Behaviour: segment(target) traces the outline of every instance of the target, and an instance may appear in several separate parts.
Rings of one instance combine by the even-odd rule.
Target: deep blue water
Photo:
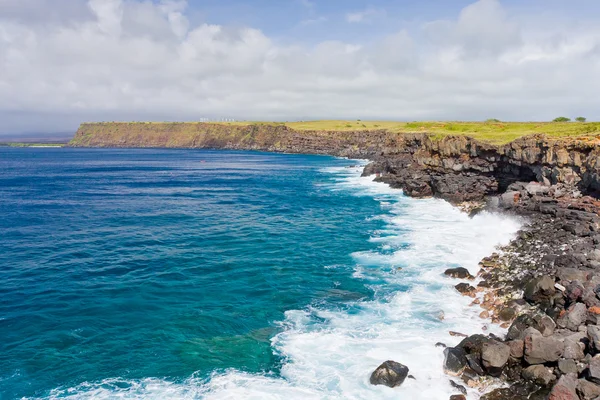
[[[335,310],[347,309],[349,301],[372,298],[371,286],[352,276],[357,264],[351,253],[372,250],[379,245],[369,240],[371,233],[383,227],[383,220],[371,217],[380,209],[375,198],[332,189],[335,177],[324,168],[347,166],[356,162],[329,157],[241,152],[174,150],[22,149],[0,148],[0,399],[49,396],[51,390],[117,377],[130,381],[153,377],[181,383],[192,376],[207,380],[211,373],[227,369],[278,376],[282,361],[269,342],[282,328],[285,311],[318,307]]]

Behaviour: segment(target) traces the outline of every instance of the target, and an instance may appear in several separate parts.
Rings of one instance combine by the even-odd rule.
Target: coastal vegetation
[[[130,136],[143,136],[152,133],[173,136],[169,139],[176,141],[180,138],[186,138],[195,135],[201,130],[209,131],[215,126],[222,125],[236,127],[259,126],[284,126],[299,131],[334,131],[347,132],[368,130],[373,131],[379,130],[397,133],[427,133],[436,140],[448,136],[465,135],[481,141],[499,145],[508,143],[523,136],[541,134],[551,137],[588,137],[600,135],[600,122],[588,122],[578,119],[579,123],[573,123],[563,120],[552,122],[502,122],[497,119],[490,119],[484,122],[438,121],[409,122],[387,121],[339,120],[328,120],[285,122],[216,122],[212,123],[190,122],[175,123],[171,122],[110,122],[94,124],[82,124],[88,134],[102,133],[118,139],[119,135],[126,134]],[[70,144],[77,144],[82,138],[77,138]],[[201,128],[207,126],[206,130]]]

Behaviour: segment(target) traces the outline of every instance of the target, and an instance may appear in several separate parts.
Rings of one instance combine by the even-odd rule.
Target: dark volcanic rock
[[[466,354],[465,350],[459,347],[453,348],[449,347],[444,349],[444,371],[448,374],[454,376],[458,376],[464,371],[467,366]]]
[[[466,296],[470,296],[474,297],[477,291],[475,287],[472,286],[467,283],[460,283],[455,286],[456,290],[460,293]]]
[[[407,377],[409,370],[409,368],[403,365],[394,361],[386,361],[377,368],[372,374],[370,378],[370,383],[373,385],[384,385],[390,387],[395,387],[401,385]]]
[[[481,354],[482,365],[490,375],[499,376],[507,362],[510,356],[510,347],[505,344],[495,341],[490,341],[482,345]]]
[[[466,279],[473,280],[474,278],[467,269],[462,267],[458,267],[458,268],[447,269],[444,273],[444,275],[454,278],[462,279]]]

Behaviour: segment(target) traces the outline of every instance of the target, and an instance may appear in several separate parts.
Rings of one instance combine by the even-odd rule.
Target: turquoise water
[[[449,266],[465,265],[471,268],[497,244],[509,240],[519,223],[489,214],[470,219],[439,200],[414,200],[360,175],[357,161],[315,156],[216,151],[39,149],[0,148],[0,398],[255,398],[395,398],[398,392],[368,385],[368,372],[390,357],[402,358],[420,378],[403,389],[414,398],[432,398],[452,392],[439,368],[441,355],[433,345],[437,340],[453,341],[446,333],[451,328],[475,331],[483,326],[440,273]]]

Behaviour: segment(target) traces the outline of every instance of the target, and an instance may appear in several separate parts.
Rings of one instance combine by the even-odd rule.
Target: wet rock
[[[465,369],[467,365],[466,353],[464,349],[458,347],[454,348],[453,347],[449,347],[444,350],[444,370],[448,375],[455,376],[459,376]]]
[[[562,375],[559,380],[554,386],[551,391],[548,397],[548,400],[579,400],[578,396],[576,392],[576,388],[578,384],[577,378],[573,376],[569,375]]]
[[[499,207],[507,209],[512,208],[519,202],[520,196],[521,198],[520,192],[516,191],[510,191],[503,194],[499,197]]]
[[[457,291],[463,295],[468,296],[475,297],[477,290],[476,288],[472,286],[467,283],[461,283],[457,285],[456,284],[455,288]]]
[[[395,387],[401,385],[407,377],[409,370],[409,368],[403,365],[394,361],[386,361],[377,368],[372,374],[370,378],[370,383],[373,385],[384,385],[390,387]]]
[[[509,388],[499,388],[501,389],[496,389],[491,392],[484,395],[480,397],[480,400],[527,400],[527,396],[517,395]]]
[[[444,275],[454,278],[462,279],[466,279],[473,280],[474,278],[467,269],[462,267],[457,267],[459,268],[455,268],[447,269],[444,273]]]
[[[484,343],[481,350],[481,358],[483,367],[487,370],[490,375],[498,376],[508,361],[510,354],[510,347],[502,343],[495,341],[489,341],[491,342]]]
[[[515,309],[508,307],[504,307],[498,314],[498,318],[502,321],[510,321],[515,318],[517,313]]]
[[[458,384],[452,380],[449,380],[450,384],[453,388],[458,390],[459,391],[463,394],[466,395],[467,393],[467,391],[465,387],[461,385]]]
[[[483,367],[480,361],[480,356],[477,354],[467,354],[466,357],[468,365],[471,369],[479,375],[482,376],[486,375],[486,372]]]
[[[553,373],[552,369],[548,368],[543,365],[533,365],[524,369],[521,376],[525,379],[541,385],[548,385],[556,379],[555,375]]]
[[[529,328],[524,339],[524,359],[530,364],[542,364],[548,362],[556,362],[562,355],[564,348],[564,342],[554,336],[548,337],[543,337],[539,332]]]
[[[461,394],[459,395],[451,395],[449,399],[450,400],[467,400],[465,396],[466,395]]]
[[[438,341],[435,345],[435,347],[439,347],[446,348],[447,346],[446,344],[439,342]]]

